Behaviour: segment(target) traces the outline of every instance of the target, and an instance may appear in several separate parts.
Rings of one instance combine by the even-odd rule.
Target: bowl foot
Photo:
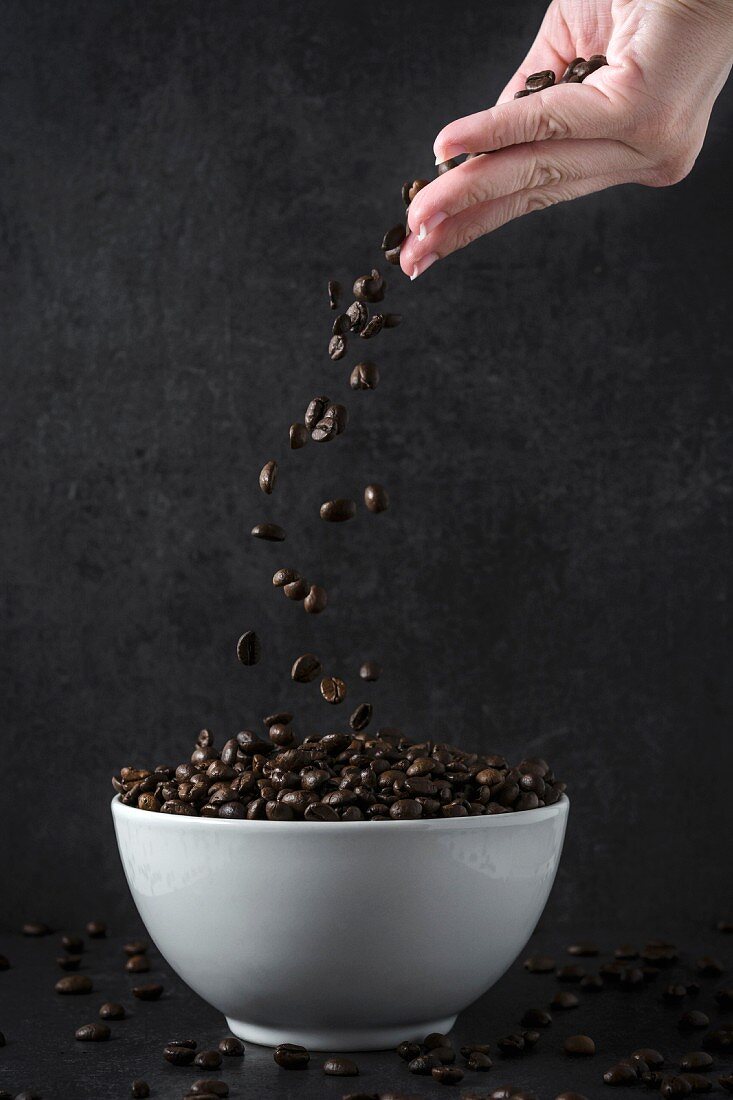
[[[268,1027],[227,1017],[227,1023],[232,1033],[243,1041],[273,1048],[281,1043],[291,1043],[304,1046],[311,1051],[333,1052],[342,1051],[359,1051],[393,1049],[403,1040],[420,1041],[433,1031],[448,1033],[455,1023],[456,1014],[444,1018],[397,1026],[352,1028],[311,1028],[306,1024],[301,1027]]]

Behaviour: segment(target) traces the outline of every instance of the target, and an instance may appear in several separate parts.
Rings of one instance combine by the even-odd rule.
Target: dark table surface
[[[573,937],[541,925],[526,950],[497,985],[460,1016],[451,1037],[457,1049],[468,1041],[489,1042],[495,1052],[497,1038],[516,1030],[527,1007],[546,1007],[559,988],[577,991],[581,1004],[573,1010],[556,1013],[533,1051],[513,1061],[494,1055],[494,1067],[487,1073],[466,1073],[459,1087],[448,1088],[411,1074],[394,1052],[358,1053],[359,1078],[328,1078],[320,1070],[325,1055],[314,1054],[307,1072],[287,1072],[274,1064],[271,1050],[248,1045],[244,1059],[230,1058],[210,1077],[227,1081],[231,1097],[339,1098],[348,1093],[399,1089],[416,1097],[460,1096],[475,1089],[481,1096],[507,1082],[534,1091],[540,1100],[551,1099],[564,1090],[575,1090],[589,1098],[615,1095],[602,1081],[603,1071],[638,1047],[651,1045],[663,1053],[673,1074],[683,1053],[700,1049],[705,1031],[682,1033],[677,1026],[681,1013],[694,1006],[709,1014],[711,1030],[731,1023],[731,1012],[723,1012],[714,1001],[715,989],[731,985],[729,960],[732,937],[716,929],[715,915],[704,916],[696,928],[671,927],[667,915],[657,928],[631,929],[611,926],[591,936],[602,950],[598,958],[573,959],[565,952]],[[133,1078],[146,1079],[153,1097],[174,1100],[184,1095],[189,1084],[207,1074],[192,1067],[174,1068],[162,1059],[162,1046],[171,1039],[196,1038],[199,1049],[212,1049],[227,1032],[222,1016],[184,986],[151,947],[150,975],[130,976],[124,970],[123,943],[142,934],[133,924],[128,929],[112,929],[104,940],[87,940],[81,971],[92,978],[95,990],[87,996],[59,996],[53,989],[62,972],[54,961],[61,952],[60,932],[34,940],[13,932],[0,936],[0,951],[10,959],[11,968],[0,974],[0,1026],[7,1044],[0,1052],[0,1087],[14,1094],[33,1087],[45,1100],[94,1100],[129,1097]],[[529,953],[551,954],[559,965],[576,962],[592,973],[612,958],[615,947],[630,942],[639,946],[652,939],[671,939],[679,948],[679,960],[640,988],[625,990],[610,985],[595,993],[559,981],[555,974],[528,974],[521,962]],[[108,1000],[123,1002],[129,1016],[113,1024],[111,1041],[94,1044],[75,1042],[74,1030],[97,1019],[98,1006]],[[564,1038],[579,1033],[589,1034],[596,1042],[596,1055],[577,1062],[561,1053]],[[700,983],[700,992],[674,1004],[664,1003],[661,994],[668,982],[694,980]],[[147,980],[161,980],[166,988],[161,1001],[146,1004],[131,997],[131,986]],[[716,1079],[731,1070],[732,1056],[716,1054],[709,1076],[716,1094],[725,1096]],[[720,977],[698,976],[697,961],[703,955],[716,956],[726,968]],[[587,929],[578,929],[578,939],[590,939]]]

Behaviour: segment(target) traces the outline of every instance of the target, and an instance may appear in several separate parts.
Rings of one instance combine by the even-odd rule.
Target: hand
[[[728,75],[733,57],[733,0],[552,0],[533,46],[494,107],[449,123],[438,135],[434,147],[437,164],[468,153],[493,152],[467,160],[434,180],[417,194],[407,211],[410,234],[400,252],[401,267],[414,279],[432,264],[518,216],[621,183],[633,182],[655,187],[671,185],[688,175],[702,146],[712,107]],[[573,58],[605,53],[608,63],[579,83],[559,84],[520,99],[513,98],[530,74],[551,68],[559,78]]]

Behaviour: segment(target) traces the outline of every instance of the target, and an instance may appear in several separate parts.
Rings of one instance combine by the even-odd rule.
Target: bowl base
[[[412,1024],[387,1027],[376,1027],[328,1029],[310,1028],[306,1025],[297,1028],[269,1027],[227,1017],[227,1022],[232,1034],[246,1042],[269,1047],[274,1047],[281,1043],[291,1043],[301,1045],[311,1051],[330,1052],[381,1050],[393,1049],[404,1040],[421,1041],[432,1032],[448,1033],[455,1023],[456,1015]]]

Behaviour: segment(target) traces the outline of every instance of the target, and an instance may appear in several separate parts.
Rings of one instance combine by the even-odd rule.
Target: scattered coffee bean
[[[272,582],[273,586],[282,588],[301,579],[300,574],[294,570],[286,568],[279,568],[273,575]]]
[[[341,292],[341,287],[339,282],[334,280],[328,281],[328,293],[329,305],[332,310],[337,310]]]
[[[56,982],[55,987],[56,992],[66,995],[71,995],[86,994],[91,992],[93,988],[91,979],[85,975],[69,975],[71,976],[61,978]]]
[[[147,1100],[150,1096],[150,1088],[146,1081],[142,1079],[137,1079],[132,1082],[131,1089],[131,1095],[134,1100]]]
[[[558,991],[553,997],[550,1003],[551,1008],[558,1010],[569,1010],[578,1006],[579,1000],[575,994],[567,991]]]
[[[301,1070],[307,1068],[310,1059],[310,1055],[304,1047],[292,1044],[280,1044],[275,1050],[273,1056],[274,1060],[281,1068],[289,1070]]]
[[[91,1023],[79,1027],[75,1032],[75,1040],[82,1042],[97,1042],[109,1040],[111,1033],[111,1029],[106,1024],[100,1023]]]
[[[164,1047],[163,1054],[164,1059],[173,1065],[179,1066],[184,1065],[189,1065],[194,1061],[195,1055],[195,1049],[188,1046],[175,1043],[169,1043]]]
[[[497,1047],[500,1053],[505,1057],[516,1057],[525,1051],[527,1045],[523,1035],[518,1033],[513,1033],[497,1039]]]
[[[700,975],[717,977],[724,973],[724,966],[719,960],[710,956],[705,956],[697,960],[697,970]]]
[[[248,630],[238,640],[236,649],[237,657],[242,664],[247,666],[251,666],[259,662],[261,655],[261,645],[258,637],[254,631]]]
[[[304,600],[309,592],[309,584],[304,578],[298,577],[297,579],[286,583],[283,587],[283,592],[288,599],[298,602]]]
[[[569,945],[566,950],[569,955],[579,957],[596,957],[599,953],[599,949],[596,944],[585,942]]]
[[[636,1071],[630,1064],[621,1062],[614,1065],[603,1073],[603,1080],[607,1085],[614,1086],[630,1086],[636,1083],[637,1080]]]
[[[459,1067],[441,1065],[437,1067],[432,1068],[431,1073],[433,1078],[441,1084],[446,1085],[454,1085],[459,1083],[463,1080],[464,1072]]]
[[[709,1068],[713,1063],[713,1058],[708,1052],[702,1051],[696,1051],[685,1054],[680,1061],[680,1068],[683,1070],[689,1070],[694,1071]]]
[[[82,960],[82,955],[66,955],[57,957],[56,961],[60,968],[67,971],[73,971],[78,970]],[[5,967],[0,966],[0,969],[8,969]]]
[[[373,513],[380,513],[386,510],[389,504],[389,497],[387,492],[381,485],[375,484],[369,484],[364,490],[364,502],[367,509]]]
[[[652,1069],[659,1069],[664,1063],[664,1057],[660,1052],[653,1048],[640,1048],[631,1053],[631,1061],[635,1063],[639,1062],[643,1062]]]
[[[136,986],[132,988],[133,996],[140,1000],[149,1001],[157,1001],[161,996],[163,992],[163,986],[159,983],[147,983],[140,986]]]
[[[346,316],[349,330],[357,334],[363,329],[367,322],[369,316],[367,307],[363,302],[355,301],[346,312]]]
[[[351,373],[349,381],[350,388],[354,390],[375,390],[380,380],[380,373],[378,367],[373,362],[365,361],[355,365]]]
[[[85,929],[88,936],[95,939],[105,937],[107,933],[107,924],[101,921],[91,921],[86,924]]]
[[[262,492],[268,495],[272,494],[275,487],[278,474],[278,463],[274,460],[268,460],[261,469],[259,476],[259,486]]]
[[[678,983],[667,985],[662,994],[662,997],[665,1001],[672,1002],[678,1001],[684,999],[687,995],[688,991],[686,986]]]
[[[709,1018],[706,1014],[699,1010],[690,1010],[682,1015],[678,1022],[678,1028],[683,1031],[699,1029],[703,1029],[709,1026],[710,1022]]]
[[[733,1073],[722,1076],[718,1078],[718,1082],[725,1091],[733,1093]]]
[[[621,960],[629,960],[638,958],[639,953],[637,948],[631,945],[625,944],[615,949],[614,954],[615,958]]]
[[[227,1036],[219,1042],[218,1049],[221,1054],[228,1057],[240,1057],[244,1056],[245,1050],[244,1044],[237,1038],[233,1036]]]
[[[307,408],[304,419],[307,430],[311,433],[316,425],[323,417],[327,408],[331,404],[330,397],[323,395],[312,398]]]
[[[699,1074],[693,1073],[685,1073],[680,1075],[683,1080],[689,1085],[692,1092],[697,1092],[704,1093],[712,1090],[712,1082],[707,1078]]]
[[[252,536],[265,541],[280,542],[285,540],[285,531],[279,525],[272,523],[262,523],[254,526],[251,531]]]
[[[323,671],[321,662],[314,654],[308,653],[298,658],[294,663],[291,670],[291,680],[301,683],[309,683],[319,677]]]
[[[193,1064],[200,1068],[211,1070],[218,1069],[222,1063],[222,1057],[218,1050],[205,1050],[197,1053],[193,1060]]]
[[[353,1061],[349,1059],[340,1057],[333,1057],[326,1060],[323,1065],[323,1070],[324,1074],[332,1076],[355,1076],[359,1074],[359,1070],[357,1064]]]
[[[34,921],[29,921],[22,925],[21,931],[24,936],[31,937],[40,937],[52,934],[52,931],[48,925],[42,922]]]
[[[604,988],[604,983],[600,974],[588,974],[582,978],[579,984],[582,990],[597,991]]]
[[[425,1076],[430,1075],[433,1069],[440,1067],[441,1063],[430,1053],[425,1053],[419,1055],[409,1062],[408,1069],[412,1074]]]
[[[587,1057],[595,1054],[596,1048],[593,1039],[586,1035],[575,1035],[567,1038],[563,1044],[563,1052],[569,1056],[576,1057]]]
[[[352,519],[356,514],[356,503],[352,500],[340,498],[324,502],[320,508],[320,519],[330,522],[343,522]]]
[[[327,594],[325,589],[317,585],[312,585],[304,601],[304,610],[310,614],[319,614],[324,610],[327,604]]]
[[[552,1021],[552,1017],[550,1013],[543,1009],[539,1008],[530,1008],[524,1014],[521,1020],[522,1025],[528,1027],[547,1027],[551,1025]]]
[[[344,699],[346,695],[346,686],[343,680],[337,677],[330,676],[322,679],[320,685],[321,694],[325,701],[333,705],[340,704]]]
[[[730,1052],[733,1048],[733,1025],[725,1025],[706,1034],[701,1041],[701,1046],[706,1050],[715,1051],[723,1053]]]
[[[328,347],[328,353],[331,360],[340,360],[345,355],[347,348],[346,336],[338,334],[331,337]]]
[[[84,942],[81,937],[65,935],[61,938],[61,944],[65,951],[77,955],[83,952],[84,948]]]
[[[379,313],[375,313],[359,333],[360,337],[364,339],[371,339],[381,331],[385,323],[385,318],[383,314]]]
[[[524,968],[531,973],[549,973],[555,970],[556,964],[553,958],[542,956],[529,956],[523,963]]]
[[[120,1004],[112,1002],[106,1002],[100,1006],[98,1013],[101,1019],[118,1020],[125,1020],[126,1014],[124,1007]]]
[[[132,973],[139,973],[148,972],[150,969],[150,962],[145,954],[131,956],[125,963],[125,971]]]
[[[565,1091],[557,1095],[556,1100],[587,1100],[587,1098],[582,1094],[575,1092],[569,1091]]]
[[[575,965],[565,965],[558,968],[556,974],[557,981],[572,983],[576,983],[580,982],[582,978],[586,976],[586,971],[582,967]]]
[[[688,1082],[681,1077],[677,1076],[668,1076],[663,1078],[659,1088],[660,1095],[664,1098],[670,1098],[681,1097],[689,1095],[692,1090]]]
[[[473,1043],[462,1045],[459,1051],[463,1057],[467,1059],[471,1056],[472,1053],[482,1053],[488,1056],[490,1053],[491,1049],[489,1044]]]
[[[355,281],[353,287],[353,293],[355,298],[360,301],[370,304],[378,303],[383,300],[385,291],[385,281],[377,270],[373,269],[370,275],[359,276]]]
[[[408,1062],[419,1056],[421,1052],[421,1048],[418,1043],[411,1041],[404,1041],[397,1046],[396,1052],[401,1059]]]
[[[375,661],[368,660],[368,661],[363,662],[360,668],[360,677],[364,680],[370,682],[378,680],[381,675],[382,669],[380,665]]]
[[[207,1100],[211,1097],[220,1098],[220,1100],[229,1096],[229,1087],[224,1081],[213,1079],[209,1080],[205,1079],[199,1079],[190,1086],[190,1094],[195,1097]]]
[[[294,422],[290,425],[289,432],[289,441],[291,449],[300,449],[307,443],[309,435],[308,431],[305,425],[299,422]]]
[[[487,1071],[492,1067],[493,1063],[490,1057],[486,1054],[479,1051],[472,1051],[467,1059],[467,1067],[474,1071]]]

